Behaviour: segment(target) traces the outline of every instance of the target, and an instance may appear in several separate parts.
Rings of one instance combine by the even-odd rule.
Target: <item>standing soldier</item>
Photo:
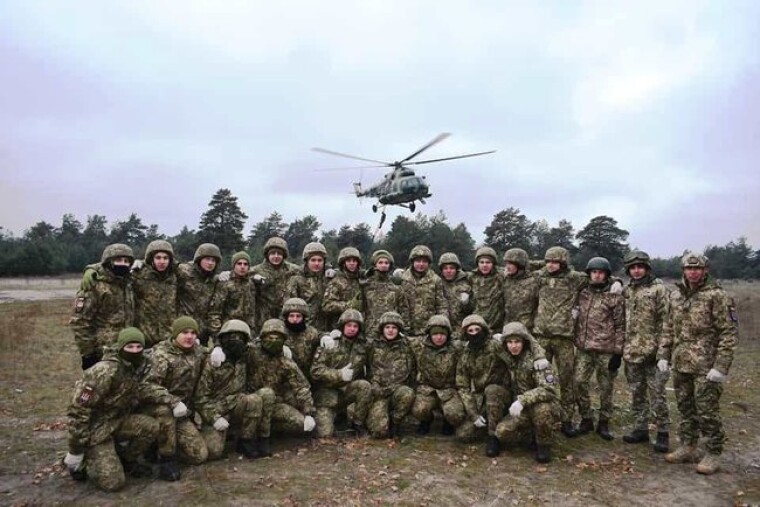
[[[327,282],[325,275],[325,265],[327,254],[325,247],[319,242],[310,242],[304,248],[302,256],[304,263],[302,271],[291,278],[288,283],[287,293],[289,298],[300,298],[308,304],[310,311],[311,324],[320,331],[328,331],[330,326],[322,312],[322,304]]]
[[[324,331],[335,327],[340,316],[347,309],[361,310],[363,303],[361,271],[362,262],[359,250],[353,247],[347,247],[340,250],[338,257],[339,268],[335,276],[327,285],[322,304],[322,311],[329,326]]]
[[[505,266],[504,270],[505,276],[504,284],[505,322],[521,322],[529,331],[533,329],[535,315],[538,304],[538,277],[529,273],[529,257],[525,250],[518,248],[514,248],[506,251],[504,255]]]
[[[156,240],[149,243],[146,249],[144,262],[140,269],[134,269],[131,274],[135,303],[135,326],[144,333],[146,340],[146,348],[150,348],[171,336],[172,323],[177,316],[178,309],[177,302],[178,281],[175,269],[175,262],[173,248],[169,242],[164,240]]]
[[[478,249],[475,258],[477,267],[470,277],[474,302],[473,313],[480,315],[484,318],[490,329],[497,330],[502,328],[504,321],[504,275],[497,270],[496,263],[497,254],[493,248],[485,246]]]
[[[291,351],[292,358],[309,381],[314,354],[320,344],[320,338],[319,331],[308,323],[311,309],[303,299],[297,298],[288,298],[282,308],[281,317],[287,329],[287,336],[285,344]]]
[[[260,329],[265,320],[279,317],[284,302],[286,298],[288,282],[292,276],[299,272],[299,266],[288,261],[289,252],[287,242],[278,236],[267,239],[263,249],[264,261],[258,264],[252,268],[253,276],[252,278],[257,287],[256,296],[256,310],[258,314],[256,329]]]
[[[201,343],[205,346],[211,336],[210,321],[210,313],[215,294],[218,289],[218,282],[216,274],[222,259],[221,252],[216,245],[209,243],[204,243],[197,248],[192,262],[186,262],[179,265],[177,271],[179,282],[178,294],[179,312],[183,315],[190,316],[195,319],[199,326],[198,336]]]
[[[439,276],[429,269],[433,259],[432,252],[426,245],[416,245],[409,254],[410,268],[404,271],[401,277],[401,288],[408,300],[410,314],[409,319],[408,331],[410,336],[424,336],[427,320],[433,315],[439,314],[449,316],[449,308],[443,284]]]
[[[681,415],[680,434],[681,446],[664,458],[670,463],[696,462],[701,454],[697,447],[700,434],[707,437],[706,447],[707,453],[698,464],[696,471],[702,474],[712,474],[718,471],[725,437],[721,419],[719,402],[732,360],[738,337],[738,322],[732,298],[709,276],[707,257],[688,252],[682,258],[683,279],[669,297],[669,312],[664,329],[664,336],[658,351],[658,369],[665,372],[672,363],[673,381],[679,411]]]
[[[652,274],[649,254],[641,251],[631,251],[624,258],[625,267],[630,279],[629,285],[624,290],[626,313],[626,339],[624,350],[625,372],[632,397],[631,410],[634,420],[634,427],[631,433],[623,436],[623,440],[627,443],[650,442],[649,435],[650,413],[654,416],[657,432],[654,448],[657,452],[667,452],[669,448],[669,429],[670,421],[665,388],[669,375],[668,371],[661,372],[656,367],[656,354],[663,332],[663,327],[667,314],[667,304],[668,292],[664,284]]]
[[[376,250],[371,257],[372,266],[367,274],[367,280],[364,289],[364,310],[366,337],[371,344],[374,339],[382,337],[379,324],[380,317],[387,312],[395,312],[401,315],[402,319],[407,318],[409,311],[407,298],[399,286],[394,283],[391,278],[391,272],[394,262],[393,256],[385,250]]]
[[[440,275],[443,283],[451,314],[451,322],[453,322],[453,332],[452,337],[456,339],[462,339],[462,333],[460,325],[463,319],[472,312],[472,288],[468,276],[461,268],[461,264],[456,254],[450,252],[446,252],[440,256],[438,265],[440,270]]]
[[[357,437],[366,434],[365,421],[372,402],[371,384],[364,378],[367,359],[367,345],[362,333],[364,321],[361,313],[353,309],[347,309],[341,315],[338,322],[338,328],[342,334],[336,339],[336,345],[329,349],[325,347],[317,349],[311,368],[316,409],[317,435],[321,437],[328,437],[334,433],[336,415],[345,412],[351,428],[356,431]]]
[[[103,357],[104,347],[114,344],[121,329],[133,325],[134,315],[134,298],[130,275],[130,266],[134,259],[133,251],[129,246],[117,243],[108,246],[103,250],[100,272],[90,288],[78,290],[73,314],[70,323],[81,358],[82,369],[86,370],[96,364]]]
[[[252,330],[256,330],[256,312],[255,303],[256,289],[250,274],[250,257],[245,251],[235,253],[232,257],[232,272],[230,278],[223,281],[220,274],[219,279],[219,288],[216,292],[209,315],[210,323],[210,332],[212,336],[216,335],[222,327],[222,323],[232,319],[244,321]]]
[[[578,297],[577,316],[575,327],[575,344],[577,348],[574,379],[577,405],[582,419],[577,430],[577,434],[586,434],[594,429],[589,392],[591,375],[595,373],[599,390],[600,406],[598,422],[596,431],[605,441],[614,439],[608,428],[613,409],[613,387],[621,362],[625,340],[625,315],[624,300],[621,294],[609,292],[611,284],[611,267],[607,258],[595,257],[588,261],[586,271],[590,278],[588,286],[582,289]]]

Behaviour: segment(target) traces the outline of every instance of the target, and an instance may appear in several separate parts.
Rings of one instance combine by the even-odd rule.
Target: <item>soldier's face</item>
[[[388,341],[393,341],[398,337],[399,331],[398,327],[394,324],[386,324],[383,328],[383,334],[384,338]]]
[[[414,259],[413,264],[413,269],[419,273],[423,273],[428,270],[430,263],[427,258],[417,257],[419,258]]]
[[[605,282],[608,276],[606,271],[594,269],[590,271],[590,279],[592,283],[596,284],[600,284]]]
[[[277,248],[273,248],[269,250],[267,255],[267,259],[270,264],[274,266],[278,266],[281,265],[284,259],[284,253],[281,249]]]
[[[478,334],[482,329],[481,325],[473,324],[469,326],[468,326],[466,330],[466,333],[471,336],[474,336]]]
[[[506,342],[507,349],[511,355],[516,356],[520,355],[522,353],[524,345],[522,339],[508,339]]]
[[[163,272],[167,270],[169,266],[171,258],[169,254],[164,252],[158,252],[154,254],[152,264],[154,269],[158,272]]]
[[[359,260],[355,258],[352,257],[347,259],[344,262],[344,267],[347,271],[352,273],[356,272],[359,266]]]
[[[303,315],[299,312],[289,312],[287,317],[287,321],[291,324],[295,325],[299,324],[304,321]]]
[[[235,264],[233,268],[234,272],[237,276],[244,276],[248,274],[250,266],[248,261],[244,259],[239,259]]]
[[[647,267],[643,264],[634,264],[628,268],[628,272],[630,277],[635,280],[639,280],[645,276],[647,272]]]
[[[207,272],[211,272],[215,269],[217,262],[216,258],[208,256],[202,258],[199,263],[201,269]]]
[[[493,271],[494,265],[493,261],[487,257],[481,257],[478,261],[478,271],[483,275],[489,275]]]
[[[144,348],[143,345],[138,342],[131,342],[126,344],[123,348],[123,350],[129,353],[136,354],[143,352]]]
[[[705,276],[706,269],[702,267],[685,267],[683,270],[685,278],[689,284],[698,284],[702,282]]]
[[[505,274],[508,276],[513,276],[517,274],[519,270],[519,266],[518,265],[511,262],[506,262],[505,267]]]
[[[436,347],[440,347],[444,345],[447,341],[448,340],[448,336],[444,333],[436,333],[431,335],[431,341]]]
[[[318,255],[314,255],[309,258],[307,262],[307,266],[309,270],[314,273],[317,273],[323,270],[325,261],[324,257]]]
[[[381,258],[376,261],[375,265],[375,269],[380,272],[387,272],[390,270],[390,266],[391,264],[389,259],[383,258]]]
[[[186,350],[190,349],[194,347],[196,343],[197,333],[192,329],[185,329],[178,334],[176,338],[176,342],[179,347]]]
[[[131,262],[129,258],[127,257],[118,257],[111,259],[111,264],[114,266],[131,266]]]
[[[441,269],[441,273],[443,278],[448,281],[453,281],[455,278],[458,270],[455,264],[444,264]]]
[[[353,338],[357,336],[360,330],[360,326],[357,322],[349,321],[344,325],[343,330],[344,335],[349,338]]]
[[[549,273],[554,273],[560,271],[561,267],[561,263],[558,261],[546,261],[546,268]]]

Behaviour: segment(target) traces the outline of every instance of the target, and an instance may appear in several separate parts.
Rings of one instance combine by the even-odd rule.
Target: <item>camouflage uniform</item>
[[[264,261],[251,268],[251,273],[262,277],[263,281],[257,284],[255,308],[257,312],[257,324],[253,329],[260,329],[264,321],[279,317],[284,302],[287,297],[289,279],[302,269],[297,265],[287,261],[289,253],[286,241],[282,238],[274,237],[267,240],[264,246]],[[267,260],[268,253],[274,248],[278,248],[283,252],[284,258],[281,264],[276,267]]]
[[[240,320],[247,323],[252,332],[256,332],[256,289],[249,271],[245,276],[238,276],[233,270],[230,275],[230,279],[224,282],[220,282],[209,312],[209,329],[211,336],[215,336],[221,328],[223,323],[229,320]],[[238,252],[232,258],[233,267],[237,261],[249,257]]]
[[[89,361],[93,364],[103,355],[104,347],[111,345],[116,341],[118,333],[126,327],[132,326],[134,321],[134,299],[131,279],[129,274],[122,277],[115,276],[110,267],[112,260],[119,257],[127,257],[133,259],[132,249],[124,244],[112,244],[104,249],[101,262],[103,266],[99,271],[96,281],[90,289],[80,289],[77,294],[74,310],[70,323],[79,352],[83,359],[83,368],[88,367],[85,363]]]
[[[449,316],[449,306],[443,284],[439,276],[430,269],[421,274],[410,267],[402,274],[401,288],[405,293],[409,303],[408,335],[413,336],[424,336],[427,320],[433,315],[442,315]],[[419,244],[411,250],[409,257],[411,263],[418,258],[427,258],[432,265],[433,260],[432,253],[428,247]]]
[[[370,343],[382,336],[378,324],[380,317],[387,312],[395,312],[400,314],[403,320],[407,320],[409,313],[409,305],[407,296],[398,285],[393,282],[389,272],[381,272],[372,267],[367,274],[367,279],[364,288],[363,314],[365,319],[367,334],[366,338]],[[372,258],[373,266],[379,258],[384,257],[390,260],[392,270],[393,264],[393,256],[382,249],[373,253]]]
[[[292,358],[296,363],[309,382],[311,382],[310,375],[311,368],[314,355],[320,343],[320,332],[314,327],[307,324],[311,310],[304,300],[299,298],[289,298],[283,305],[281,317],[287,329],[287,336],[285,344],[291,349],[293,357]],[[292,329],[287,321],[287,315],[292,312],[300,313],[303,317],[303,330],[298,330]]]
[[[505,322],[521,322],[529,330],[533,329],[535,316],[538,304],[538,293],[539,279],[528,271],[529,267],[528,253],[523,250],[515,248],[507,251],[504,255],[504,261],[512,263],[518,266],[518,272],[513,275],[505,275],[504,285]]]
[[[410,339],[419,374],[412,414],[419,422],[428,422],[433,420],[433,411],[437,408],[441,410],[444,420],[454,427],[460,426],[466,420],[466,412],[461,398],[456,388],[456,370],[463,346],[462,342],[453,341],[450,337],[442,347],[436,347],[430,339],[431,327],[444,327],[451,338],[452,331],[449,319],[442,315],[435,315],[429,319],[426,328],[426,336]]]
[[[325,291],[321,309],[328,325],[324,330],[331,329],[337,325],[340,315],[349,308],[361,311],[363,303],[362,280],[360,276],[361,260],[360,252],[356,248],[346,247],[339,252],[338,259],[339,269],[334,278],[330,280]],[[351,272],[345,269],[345,259],[354,258],[360,261],[356,272]]]
[[[178,294],[179,310],[180,314],[190,316],[198,322],[200,329],[198,336],[201,343],[205,345],[211,337],[210,320],[210,313],[215,296],[219,286],[216,274],[222,259],[218,247],[209,243],[204,243],[197,248],[192,262],[179,264],[177,271],[179,283]],[[200,268],[199,263],[203,257],[214,257],[217,261],[215,268],[211,273],[206,273]]]
[[[474,308],[472,313],[480,315],[484,318],[490,329],[501,329],[504,323],[504,275],[497,270],[496,253],[491,247],[480,247],[476,253],[476,264],[481,257],[489,257],[493,263],[492,271],[487,275],[483,275],[477,269],[470,274],[470,281],[472,289]]]
[[[393,436],[395,429],[399,427],[410,411],[414,402],[414,384],[416,376],[416,368],[414,354],[408,341],[401,333],[403,329],[403,322],[399,314],[387,311],[378,321],[378,326],[381,330],[386,324],[396,324],[399,329],[399,336],[391,342],[382,337],[374,340],[368,349],[367,366],[368,378],[370,382],[373,400],[367,419],[367,427],[371,435],[376,438],[381,438],[389,435]]]
[[[146,340],[146,347],[149,348],[170,337],[172,321],[178,316],[177,294],[178,288],[178,280],[175,271],[173,247],[169,242],[162,240],[151,241],[146,249],[144,265],[141,269],[133,271],[131,277],[135,303],[135,312],[134,325],[144,333]],[[153,268],[153,258],[155,253],[164,252],[170,255],[170,264],[165,271],[159,272]]]
[[[453,324],[453,332],[452,337],[456,339],[462,339],[462,331],[460,325],[463,319],[468,315],[472,313],[473,304],[472,289],[469,278],[465,272],[461,270],[461,264],[456,254],[448,252],[441,255],[439,259],[439,269],[448,263],[456,266],[458,270],[456,276],[452,281],[448,281],[441,274],[441,278],[450,310],[450,320]],[[463,297],[467,300],[462,302],[463,294],[467,295]]]
[[[367,345],[361,334],[350,340],[343,334],[337,340],[337,347],[333,349],[319,348],[315,354],[311,369],[316,409],[317,436],[322,437],[331,436],[334,432],[334,423],[337,412],[344,411],[353,427],[363,429],[372,400],[371,384],[365,378],[365,371],[367,360]],[[346,323],[353,321],[363,326],[363,318],[357,310],[347,309],[340,316],[337,327],[342,331]],[[353,378],[349,382],[343,379],[341,369],[349,365],[354,371]]]
[[[309,258],[315,255],[322,255],[326,261],[327,253],[323,245],[315,242],[306,245],[303,254],[304,265],[302,271],[294,276],[289,280],[286,292],[289,298],[298,298],[302,299],[309,305],[310,311],[310,323],[321,332],[329,330],[330,325],[322,311],[322,303],[326,288],[327,282],[324,267],[319,273],[315,273],[309,270],[307,264]]]
[[[680,440],[684,446],[696,446],[700,435],[707,437],[705,448],[712,455],[722,454],[725,437],[721,419],[719,402],[723,389],[721,382],[707,380],[706,375],[712,368],[726,376],[731,365],[738,338],[737,331],[737,319],[732,298],[706,273],[702,285],[691,289],[685,280],[677,284],[677,289],[671,292],[669,298],[669,313],[665,322],[663,338],[656,357],[672,364],[673,380],[680,417]],[[687,253],[682,260],[682,266],[697,266],[706,267],[707,263],[704,257]]]

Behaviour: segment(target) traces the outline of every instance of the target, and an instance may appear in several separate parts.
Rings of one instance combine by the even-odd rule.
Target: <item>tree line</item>
[[[198,245],[207,241],[218,245],[225,256],[223,266],[228,267],[231,256],[236,251],[247,250],[256,263],[263,257],[263,245],[270,236],[281,236],[287,241],[291,258],[298,260],[305,244],[321,240],[333,260],[341,248],[354,245],[367,259],[375,249],[384,248],[393,254],[399,267],[406,267],[409,252],[415,244],[424,243],[437,255],[447,251],[457,253],[464,269],[474,269],[475,242],[464,222],[452,226],[442,211],[434,215],[397,216],[386,234],[375,237],[368,223],[346,224],[337,229],[320,230],[322,225],[315,215],[307,215],[287,223],[277,210],[253,224],[246,237],[244,230],[247,216],[230,190],[221,188],[212,196],[207,209],[201,216],[197,230],[185,226],[174,237],[160,233],[157,224],[145,225],[136,212],[109,225],[105,215],[90,215],[84,223],[71,214],[64,214],[59,227],[41,220],[17,238],[0,227],[0,276],[52,275],[82,271],[85,265],[99,260],[104,247],[111,243],[125,243],[133,247],[137,258],[141,258],[148,243],[159,238],[172,242],[177,257],[182,260],[191,259]],[[608,258],[616,271],[622,268],[624,256],[631,248],[626,242],[630,233],[618,226],[616,219],[604,215],[593,218],[576,233],[571,221],[563,219],[553,226],[543,219],[533,221],[515,207],[497,212],[484,231],[484,244],[493,247],[500,255],[510,247],[524,248],[532,258],[541,259],[547,248],[557,245],[567,248],[576,267],[583,268],[590,257],[601,256]],[[760,278],[760,251],[754,250],[743,237],[722,246],[708,245],[703,252],[711,259],[711,271],[719,278]],[[661,277],[680,277],[680,254],[667,258],[653,258],[654,271]]]

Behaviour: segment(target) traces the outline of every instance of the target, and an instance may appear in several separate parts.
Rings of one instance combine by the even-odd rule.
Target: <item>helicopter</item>
[[[494,153],[495,150],[427,160],[411,161],[416,157],[428,149],[449,137],[451,133],[441,133],[416,151],[400,161],[390,162],[371,159],[315,147],[311,151],[377,164],[353,167],[344,167],[335,169],[357,169],[389,167],[394,169],[383,176],[383,180],[367,188],[363,188],[360,181],[353,183],[355,195],[360,198],[366,197],[375,198],[379,201],[372,205],[373,212],[381,211],[380,229],[385,219],[385,207],[390,205],[403,207],[409,209],[413,213],[416,208],[416,200],[425,205],[425,199],[432,196],[425,176],[418,176],[413,169],[407,166],[426,164],[479,156]]]

